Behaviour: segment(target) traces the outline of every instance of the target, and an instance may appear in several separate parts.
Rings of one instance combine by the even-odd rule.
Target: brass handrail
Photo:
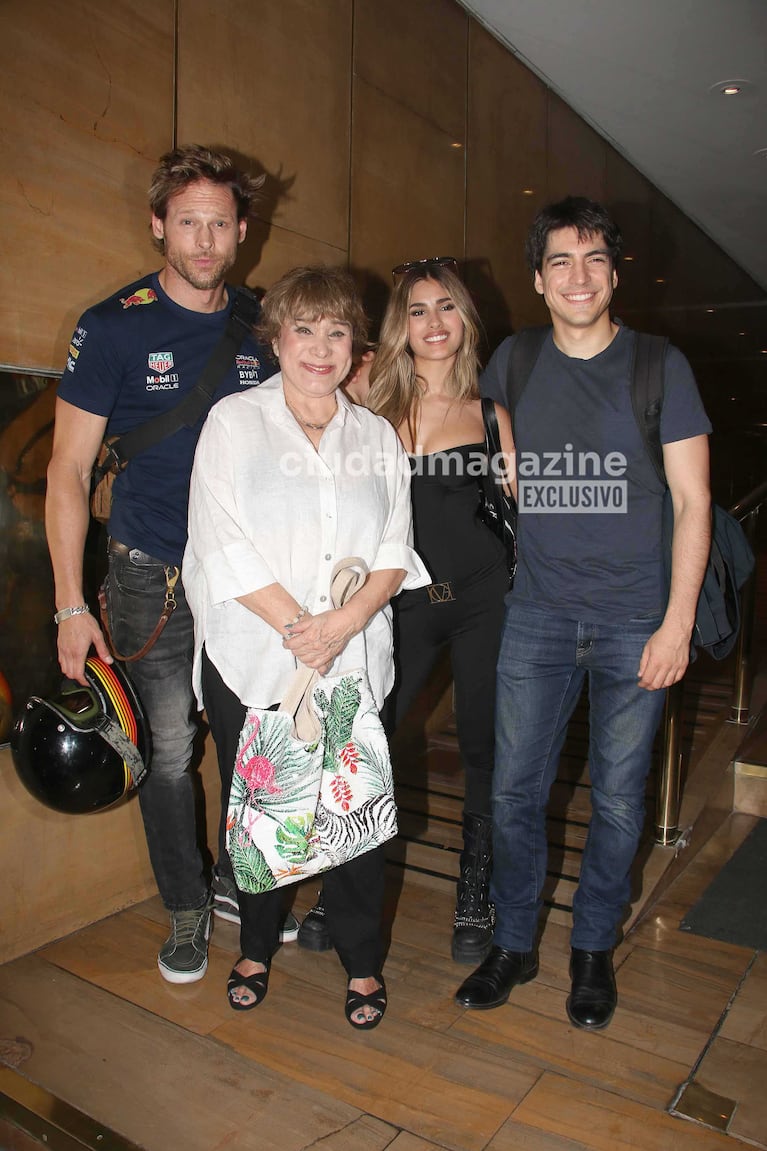
[[[679,818],[682,774],[681,729],[683,694],[683,680],[667,690],[662,729],[662,748],[656,800],[655,842],[662,846],[673,846],[680,836]],[[756,583],[755,569],[740,592],[741,624],[735,651],[736,674],[730,713],[731,723],[748,724],[753,674],[752,656],[755,610]],[[744,530],[755,553],[756,533],[759,510],[767,499],[767,481],[764,481],[731,507],[730,513],[743,524]]]

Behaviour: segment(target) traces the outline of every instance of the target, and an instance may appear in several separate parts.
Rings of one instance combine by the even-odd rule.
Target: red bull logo
[[[119,298],[124,310],[132,306],[149,304],[156,301],[158,297],[155,291],[151,288],[140,288],[134,293],[124,298]]]

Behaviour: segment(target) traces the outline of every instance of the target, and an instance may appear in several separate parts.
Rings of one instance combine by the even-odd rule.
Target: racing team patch
[[[148,366],[151,371],[159,373],[164,373],[169,371],[174,365],[173,353],[169,351],[157,352],[149,353],[148,358]]]
[[[68,351],[66,369],[70,372],[74,372],[76,362],[79,356],[81,348],[87,335],[87,330],[80,326],[75,329]]]

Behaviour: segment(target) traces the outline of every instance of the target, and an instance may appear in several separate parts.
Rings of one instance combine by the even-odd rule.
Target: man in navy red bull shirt
[[[84,662],[91,648],[106,662],[112,659],[105,637],[87,607],[83,584],[83,553],[89,522],[90,475],[104,436],[129,432],[174,407],[194,388],[210,355],[225,331],[236,294],[224,281],[246,236],[248,218],[261,180],[238,170],[228,155],[192,144],[163,155],[150,186],[151,229],[155,245],[165,258],[163,267],[87,310],[76,325],[57,399],[53,453],[48,473],[46,527],[55,580],[59,660],[62,672],[85,685]],[[197,837],[194,786],[190,766],[197,727],[191,681],[193,626],[180,577],[175,584],[176,609],[148,654],[126,666],[150,721],[153,744],[152,768],[139,794],[151,862],[161,896],[171,916],[171,931],[158,956],[159,972],[171,983],[193,982],[205,975],[211,908],[210,887]],[[162,612],[169,578],[179,573],[186,540],[189,479],[203,415],[194,427],[184,427],[136,455],[115,479],[109,526],[107,601],[110,629],[117,651],[131,655],[149,640]],[[248,335],[219,385],[213,400],[257,384],[273,373],[268,351]],[[219,867],[227,866],[223,833],[219,837]],[[237,918],[235,893],[230,918]]]

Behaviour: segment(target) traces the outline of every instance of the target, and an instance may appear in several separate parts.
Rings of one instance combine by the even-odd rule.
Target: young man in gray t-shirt
[[[644,821],[646,777],[666,689],[686,673],[697,602],[709,552],[710,508],[707,437],[711,430],[686,359],[674,348],[666,358],[661,433],[663,460],[675,514],[670,592],[662,580],[661,509],[664,493],[645,449],[630,400],[634,333],[612,319],[610,311],[622,241],[619,230],[602,205],[573,196],[540,211],[528,236],[527,251],[536,289],[549,307],[552,326],[514,414],[519,532],[519,565],[507,612],[498,668],[493,816],[494,865],[491,893],[496,909],[494,945],[486,961],[460,986],[455,999],[466,1008],[489,1009],[505,1003],[514,985],[534,979],[538,969],[536,939],[547,860],[546,810],[568,724],[586,676],[589,684],[592,816],[573,911],[569,1018],[578,1028],[599,1029],[608,1025],[618,1002],[611,955],[629,896],[629,876]],[[481,392],[503,403],[511,337],[495,352],[481,381]]]

